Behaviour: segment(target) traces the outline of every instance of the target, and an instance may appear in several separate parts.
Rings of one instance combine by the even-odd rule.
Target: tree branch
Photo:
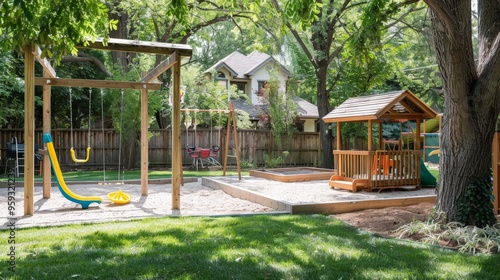
[[[109,72],[102,62],[98,59],[96,57],[90,56],[82,52],[78,52],[78,57],[74,56],[63,56],[62,61],[63,62],[91,62],[95,64],[106,76],[107,77],[111,77],[113,76],[111,72]]]
[[[284,23],[297,41],[313,66],[316,70],[318,67],[317,63],[314,58],[314,57],[307,47],[305,43],[300,36],[297,31],[293,28],[289,22]],[[282,10],[277,0],[271,0],[272,4],[275,8],[278,13],[282,13]]]

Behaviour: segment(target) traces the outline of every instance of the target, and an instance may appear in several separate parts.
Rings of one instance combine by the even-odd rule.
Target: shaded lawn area
[[[293,215],[280,216],[258,215],[254,216],[220,217],[176,217],[149,219],[126,222],[104,223],[43,228],[21,229],[16,230],[16,272],[12,273],[5,268],[7,264],[3,262],[0,278],[35,279],[281,279],[497,279],[500,272],[500,255],[479,255],[475,256],[439,249],[434,247],[412,242],[378,237],[355,229],[330,216],[316,215],[307,216]],[[2,236],[7,236],[9,232],[1,231]]]

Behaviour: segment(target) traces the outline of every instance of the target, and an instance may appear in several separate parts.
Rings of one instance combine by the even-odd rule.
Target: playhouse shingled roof
[[[350,98],[333,110],[322,119],[327,123],[336,122],[341,122],[362,121],[384,119],[430,119],[436,117],[437,113],[418,98],[410,90],[403,90],[384,93]]]

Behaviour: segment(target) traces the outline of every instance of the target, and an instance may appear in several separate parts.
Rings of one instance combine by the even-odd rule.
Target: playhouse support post
[[[373,124],[372,120],[368,120],[368,147],[367,145],[368,151],[370,151],[372,150],[373,142]]]
[[[336,150],[341,150],[341,136],[342,138],[341,131],[341,124],[340,122],[336,122]],[[341,176],[343,176],[342,169],[342,157],[340,156],[338,156],[337,167],[337,174]],[[335,163],[335,160],[334,161]]]
[[[43,117],[42,115],[43,122],[43,133],[51,133],[51,85],[43,85]],[[51,197],[51,166],[49,157],[47,152],[43,156],[42,166],[43,186],[43,198],[47,199]],[[49,75],[44,69],[44,77],[48,77]]]
[[[24,136],[25,150],[24,159],[24,215],[34,215],[34,102],[34,93],[35,65],[34,46],[30,45],[24,47],[25,63],[25,90],[24,107],[25,111],[24,126]]]
[[[420,139],[421,141],[421,127],[422,119],[416,119],[416,128],[415,137],[414,146],[414,150],[419,151],[421,146]]]
[[[148,118],[148,89],[142,89],[141,92],[141,133],[140,137],[141,147],[141,196],[148,196]]]
[[[180,104],[180,66],[181,68],[180,60],[181,58],[178,54],[176,57],[176,62],[173,66],[173,89],[172,112],[172,184],[172,209],[179,210],[180,208],[180,189],[182,173],[181,140],[181,132],[180,134],[181,127]]]
[[[383,138],[383,121],[381,121],[379,122],[378,131],[378,139],[379,143],[378,145],[378,149],[384,149]]]

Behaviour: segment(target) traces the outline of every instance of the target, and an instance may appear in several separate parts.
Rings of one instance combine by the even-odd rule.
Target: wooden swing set
[[[223,168],[223,176],[226,176],[228,157],[234,157],[236,160],[238,176],[238,179],[241,180],[241,172],[240,161],[238,137],[237,130],[236,115],[233,101],[230,101],[229,105],[227,110],[219,109],[189,109],[187,108],[179,110],[182,112],[196,112],[223,113],[227,114],[228,118],[227,123],[227,128],[226,139],[224,149],[224,157],[222,166]],[[212,147],[205,149],[202,148],[198,149],[192,149],[189,151],[190,147],[187,147],[189,154],[190,152],[191,157],[195,159],[195,161],[204,157],[207,158],[214,156]],[[229,143],[231,139],[231,134],[233,135],[234,147],[235,152],[232,156],[229,152]]]
[[[24,102],[25,120],[24,134],[25,140],[24,215],[34,215],[34,183],[35,163],[34,159],[35,145],[34,133],[35,103],[35,85],[43,86],[43,133],[51,133],[51,115],[50,98],[52,86],[99,88],[122,89],[133,89],[141,91],[141,134],[140,138],[141,154],[141,195],[148,195],[148,90],[161,90],[161,84],[151,82],[168,69],[173,68],[172,134],[172,209],[180,209],[180,188],[182,176],[182,161],[180,135],[180,100],[181,94],[180,85],[181,57],[189,57],[193,54],[191,47],[187,45],[140,41],[110,38],[105,44],[103,39],[88,41],[86,46],[79,46],[80,48],[97,49],[110,51],[131,52],[158,55],[169,55],[158,66],[143,76],[139,82],[58,78],[55,71],[48,60],[41,57],[41,51],[36,45],[29,45],[23,49],[24,53],[25,98]],[[43,198],[50,199],[51,179],[51,170],[49,156],[44,154],[43,167]],[[35,77],[35,59],[43,66],[43,77]]]

